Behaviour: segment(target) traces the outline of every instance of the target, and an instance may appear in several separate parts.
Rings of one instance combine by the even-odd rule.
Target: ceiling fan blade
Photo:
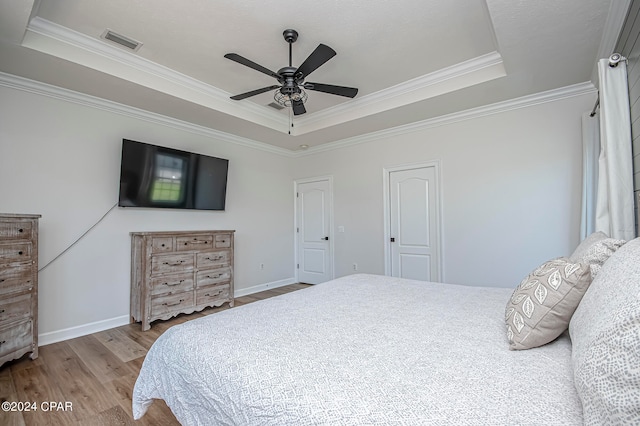
[[[304,84],[303,88],[310,90],[318,91],[335,95],[337,95],[351,98],[355,97],[358,92],[357,88],[348,87],[317,83],[309,83]]]
[[[304,104],[302,100],[297,100],[292,102],[292,107],[294,115],[301,115],[306,113],[306,108],[305,110]]]
[[[275,85],[267,87],[266,87],[237,95],[231,97],[232,100],[240,100],[253,96],[273,90],[280,87],[279,85]]]
[[[297,70],[297,74],[301,74],[303,77],[306,77],[323,64],[337,54],[332,48],[321,43],[307,58],[300,66]]]
[[[232,60],[253,69],[263,73],[280,80],[280,76],[276,73],[258,64],[235,53],[229,53],[224,55],[225,58]]]

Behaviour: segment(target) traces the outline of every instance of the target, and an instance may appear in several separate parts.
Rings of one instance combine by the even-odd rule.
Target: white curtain
[[[599,113],[584,112],[582,119],[583,157],[583,173],[582,206],[581,221],[580,240],[582,240],[595,231],[596,203],[598,176],[598,162],[600,151],[600,117]]]
[[[595,231],[601,231],[613,238],[628,240],[635,238],[633,188],[632,155],[631,129],[626,62],[621,60],[616,67],[609,67],[609,59],[601,59],[598,63],[600,91],[600,143],[601,147],[598,168],[598,181],[595,224]]]

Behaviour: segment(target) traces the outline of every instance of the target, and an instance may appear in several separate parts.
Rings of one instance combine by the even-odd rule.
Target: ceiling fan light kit
[[[274,99],[278,104],[287,107],[291,107],[294,115],[300,115],[306,113],[304,105],[308,98],[306,90],[318,91],[330,94],[352,98],[356,96],[358,89],[349,87],[318,83],[305,82],[306,77],[337,54],[333,49],[321,43],[298,68],[292,66],[292,44],[298,39],[298,32],[292,29],[288,29],[283,32],[283,37],[289,45],[289,65],[280,69],[276,73],[258,64],[235,53],[227,53],[224,57],[275,78],[280,84],[269,86],[230,97],[234,100],[240,100],[273,90],[275,90]]]

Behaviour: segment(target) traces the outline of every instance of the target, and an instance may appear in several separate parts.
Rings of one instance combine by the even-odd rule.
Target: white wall
[[[222,212],[155,209],[114,209],[80,241],[42,271],[39,276],[39,331],[43,342],[49,342],[128,322],[130,277],[130,231],[210,229],[236,229],[236,291],[293,282],[293,203],[291,167],[292,158],[215,139],[197,132],[190,132],[112,112],[23,91],[0,87],[0,212],[41,214],[39,260],[41,269],[67,248],[116,204],[118,195],[121,140],[126,138],[230,159],[226,211]]]
[[[553,257],[570,254],[578,243],[582,161],[580,116],[593,106],[593,95],[589,94],[434,127],[379,140],[332,151],[313,153],[298,159],[294,166],[296,179],[331,174],[334,179],[334,221],[336,277],[352,273],[352,264],[357,262],[360,272],[384,274],[383,168],[437,160],[441,162],[444,281],[451,283],[513,287],[538,264]],[[345,233],[337,233],[337,226],[344,226]]]
[[[0,86],[0,212],[41,213],[40,264],[43,268],[109,211],[94,229],[40,273],[40,333],[43,344],[127,323],[129,312],[130,232],[151,230],[236,229],[236,288],[247,293],[265,286],[293,282],[293,180],[332,174],[334,187],[336,277],[352,273],[351,263],[359,264],[359,272],[384,273],[383,168],[439,160],[442,176],[444,282],[512,287],[535,266],[548,258],[568,254],[578,244],[581,168],[580,116],[593,106],[593,95],[582,95],[415,131],[329,151],[313,153],[296,158],[246,146],[128,115]],[[121,139],[127,138],[230,159],[227,211],[214,212],[111,208],[117,200]],[[345,233],[337,233],[337,226],[345,227]]]

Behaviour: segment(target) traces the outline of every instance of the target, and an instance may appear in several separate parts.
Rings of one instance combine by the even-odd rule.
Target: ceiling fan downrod
[[[298,36],[298,32],[292,29],[288,29],[283,32],[283,35],[285,40],[289,45],[289,67],[292,67],[292,44],[297,41]]]

